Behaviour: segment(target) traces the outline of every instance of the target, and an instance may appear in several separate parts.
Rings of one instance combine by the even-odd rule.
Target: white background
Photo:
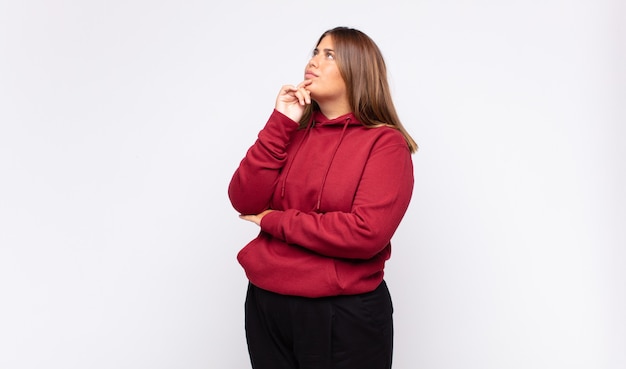
[[[247,281],[234,256],[257,232],[256,226],[238,219],[225,194],[231,174],[269,115],[280,85],[299,82],[311,49],[322,32],[339,24],[359,28],[376,40],[387,60],[393,93],[401,118],[421,147],[414,157],[416,184],[412,204],[393,241],[394,249],[386,274],[394,301],[396,330],[395,369],[626,368],[626,246],[625,51],[624,3],[618,0],[466,1],[454,0],[306,2],[281,0],[228,2],[144,0],[58,1],[0,0],[0,369],[51,368],[75,369],[249,368],[243,328],[243,302]]]

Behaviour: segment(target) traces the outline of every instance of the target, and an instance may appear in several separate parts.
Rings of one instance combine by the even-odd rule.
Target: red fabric
[[[357,121],[352,113],[329,121],[318,111],[314,116],[314,123],[309,129],[298,129],[298,124],[275,110],[232,177],[228,191],[232,206],[242,214],[257,214],[269,208],[275,210],[262,218],[260,234],[241,250],[237,257],[251,283],[264,289],[282,294],[315,297],[362,293],[374,290],[383,279],[385,261],[390,257],[391,247],[390,241],[409,205],[413,188],[413,168],[409,148],[401,132],[389,127],[367,128]]]

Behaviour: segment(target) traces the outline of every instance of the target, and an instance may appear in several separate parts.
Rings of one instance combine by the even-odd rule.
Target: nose
[[[311,57],[309,61],[308,66],[314,67],[318,67],[317,56],[315,55]]]

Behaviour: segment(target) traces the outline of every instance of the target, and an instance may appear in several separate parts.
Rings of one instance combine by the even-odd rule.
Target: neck
[[[323,115],[329,119],[333,119],[349,113],[351,112],[350,106],[347,101],[343,101],[339,102],[329,102],[325,103],[321,102],[317,102]]]

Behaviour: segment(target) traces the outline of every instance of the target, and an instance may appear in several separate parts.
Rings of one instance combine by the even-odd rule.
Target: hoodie
[[[238,253],[237,258],[251,283],[258,287],[280,294],[310,297],[319,297],[365,293],[374,290],[383,280],[385,262],[391,255],[391,239],[407,209],[411,198],[414,182],[411,155],[407,142],[398,130],[385,126],[374,128],[365,127],[351,114],[328,120],[320,111],[314,112],[308,128],[300,129],[297,123],[275,109],[265,126],[259,133],[256,142],[250,147],[233,176],[228,188],[229,197],[234,208],[241,214],[257,214],[267,209],[275,210],[262,217],[259,234]]]

